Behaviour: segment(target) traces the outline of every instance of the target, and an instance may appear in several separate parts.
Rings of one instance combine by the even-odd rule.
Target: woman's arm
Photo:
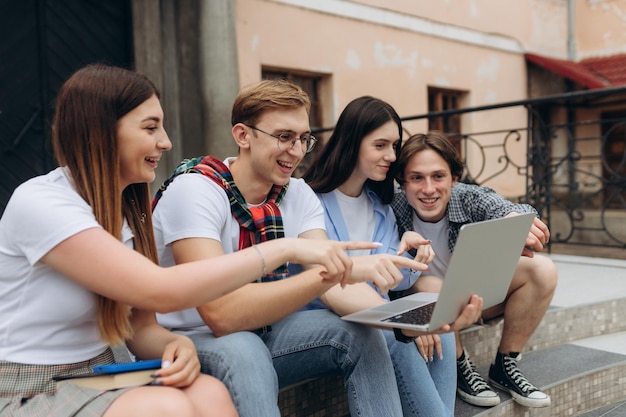
[[[238,289],[215,300],[197,307],[198,312],[204,321],[218,337],[242,330],[254,330],[278,321],[291,314],[330,288],[333,284],[326,283],[320,277],[321,267],[314,267],[290,278],[269,282],[247,284]],[[220,242],[212,239],[202,238],[189,238],[179,240],[172,243],[172,250],[176,264],[183,264],[206,259],[225,256]]]
[[[154,313],[143,310],[133,310],[131,321],[134,332],[133,338],[127,342],[128,349],[140,359],[149,359],[162,358],[162,369],[154,372],[158,375],[156,382],[167,386],[184,387],[188,386],[196,379],[200,372],[200,364],[194,344],[189,338],[171,332],[162,327],[157,323]]]
[[[322,279],[331,283],[337,283],[348,278],[352,280],[351,271],[352,262],[344,251],[351,249],[371,249],[375,245],[365,242],[351,242],[317,241],[294,239],[278,239],[233,253],[197,262],[182,264],[167,268],[160,267],[142,255],[126,246],[102,229],[92,228],[78,233],[66,239],[49,251],[41,260],[59,272],[94,292],[137,308],[164,313],[195,307],[220,297],[260,277],[264,270],[272,270],[288,261],[292,262],[323,265],[324,269],[321,273]]]

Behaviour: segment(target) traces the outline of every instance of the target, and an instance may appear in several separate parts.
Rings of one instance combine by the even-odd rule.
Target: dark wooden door
[[[605,185],[604,192],[604,201],[601,208],[623,209],[626,205],[626,111],[619,111],[603,112],[601,116],[602,120],[602,155],[601,159],[603,171],[603,177]]]
[[[74,71],[87,63],[102,62],[127,67],[132,67],[132,36],[130,0],[0,0],[0,216],[14,188],[29,178],[47,172],[56,166],[50,144],[50,124],[56,92],[65,79]]]

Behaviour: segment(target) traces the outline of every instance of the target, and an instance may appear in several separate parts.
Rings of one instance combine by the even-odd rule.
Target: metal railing
[[[493,105],[430,113],[402,118],[407,121],[524,107],[527,117],[526,126],[479,132],[444,132],[457,144],[466,163],[463,181],[484,185],[506,182],[523,182],[523,191],[518,195],[506,195],[512,200],[533,205],[550,227],[552,235],[551,244],[579,245],[626,248],[626,87],[620,87],[568,93]],[[614,116],[617,108],[622,112],[618,117],[587,119],[583,114],[600,114],[609,108]],[[316,130],[317,135],[329,132],[331,128]],[[555,114],[561,115],[557,120]]]

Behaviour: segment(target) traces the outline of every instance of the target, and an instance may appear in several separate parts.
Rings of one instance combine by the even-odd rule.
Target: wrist
[[[281,244],[280,253],[285,255],[282,263],[280,264],[289,263],[301,263],[298,260],[299,253],[298,250],[298,243],[303,239],[299,238],[280,238]]]
[[[397,328],[393,328],[394,334],[395,337],[397,341],[404,343],[408,343],[414,341],[416,337],[413,337],[407,336],[403,333],[401,329]]]

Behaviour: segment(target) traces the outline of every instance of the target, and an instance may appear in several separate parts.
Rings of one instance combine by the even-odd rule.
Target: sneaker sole
[[[492,397],[478,397],[468,394],[460,389],[457,389],[457,393],[460,398],[464,401],[468,403],[476,406],[485,407],[492,407],[498,405],[501,401],[500,397],[496,395]]]
[[[490,378],[490,383],[494,386],[506,392],[510,393],[514,401],[521,405],[525,407],[532,408],[540,408],[549,407],[551,404],[551,400],[549,396],[544,399],[532,399],[521,395],[511,389],[507,388]]]

